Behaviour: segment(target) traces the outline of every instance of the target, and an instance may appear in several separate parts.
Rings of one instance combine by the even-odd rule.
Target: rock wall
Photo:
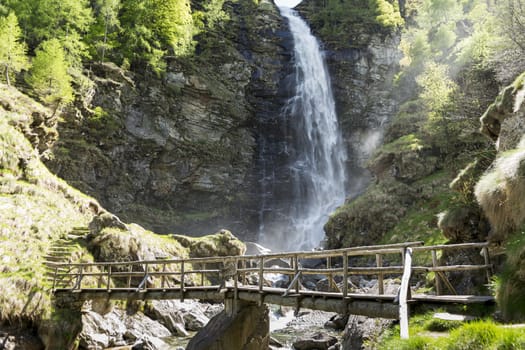
[[[525,191],[525,110],[523,104],[525,93],[524,83],[525,79],[525,74],[521,74],[513,84],[505,88],[487,110],[481,119],[482,126],[481,131],[495,141],[495,145],[498,153],[492,165],[483,175],[476,185],[475,195],[491,225],[490,240],[494,242],[505,242],[510,235],[525,225],[525,202],[523,198]]]
[[[224,227],[248,239],[257,225],[258,192],[256,167],[258,151],[257,136],[264,131],[257,120],[270,120],[279,112],[287,93],[281,87],[290,58],[285,43],[286,26],[274,5],[265,0],[260,3],[225,1],[223,8],[230,18],[215,26],[215,31],[198,35],[195,55],[188,57],[170,59],[166,74],[159,77],[147,72],[130,73],[110,63],[91,65],[89,73],[95,83],[84,102],[69,111],[60,129],[60,139],[54,150],[55,159],[48,163],[55,172],[83,191],[99,199],[106,208],[128,222],[136,222],[159,233],[176,232],[200,235]]]
[[[347,43],[335,42],[330,38],[323,35],[313,22],[313,30],[324,44],[326,61],[329,68],[339,121],[348,150],[349,157],[348,162],[349,171],[347,191],[351,197],[363,191],[370,179],[369,173],[365,168],[365,164],[377,147],[381,145],[386,124],[396,112],[398,105],[398,101],[394,93],[393,83],[395,74],[399,71],[399,64],[402,54],[398,47],[401,36],[396,30],[377,31],[365,26],[353,26],[347,36]],[[308,19],[312,13],[324,5],[321,1],[313,0],[306,0],[301,3],[298,8],[302,15]]]

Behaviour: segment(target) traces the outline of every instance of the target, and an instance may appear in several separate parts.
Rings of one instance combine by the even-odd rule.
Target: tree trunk
[[[9,73],[8,65],[6,63],[5,68],[5,72],[6,82],[8,86],[11,86],[10,80]]]

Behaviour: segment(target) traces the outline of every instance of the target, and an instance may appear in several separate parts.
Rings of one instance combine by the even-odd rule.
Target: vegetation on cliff
[[[401,28],[404,22],[400,12],[398,0],[351,0],[347,1],[331,0],[326,1],[307,1],[304,5],[300,5],[302,11],[307,12],[312,25],[323,37],[328,39],[330,44],[339,48],[357,47],[363,44],[363,38],[358,35],[355,36],[351,33],[361,32],[361,34],[370,33],[381,31],[387,34],[391,31]],[[356,27],[361,28],[361,30],[356,30]]]
[[[497,74],[501,51],[517,49],[506,38],[497,18],[504,4],[488,6],[485,1],[439,1],[427,0],[416,6],[414,2],[407,2],[407,26],[403,33],[400,47],[404,53],[401,70],[396,79],[399,111],[390,121],[384,137],[384,143],[370,160],[368,167],[378,180],[357,202],[375,203],[370,210],[376,212],[359,225],[354,217],[361,217],[363,212],[351,201],[337,211],[327,225],[328,239],[333,247],[363,243],[362,238],[368,236],[375,240],[388,241],[418,237],[428,242],[483,240],[488,234],[489,226],[474,196],[474,187],[476,180],[493,159],[494,155],[490,142],[479,133],[479,118],[496,96],[503,77]],[[377,214],[384,224],[377,228]],[[470,163],[469,172],[461,172]],[[336,237],[345,237],[344,244]],[[378,196],[389,199],[377,201]]]
[[[117,218],[103,209],[96,200],[78,191],[50,172],[42,163],[42,159],[49,155],[49,149],[57,139],[56,129],[58,118],[53,112],[12,87],[0,83],[0,240],[2,244],[0,248],[0,326],[11,325],[35,330],[48,348],[65,348],[74,342],[80,319],[76,311],[55,309],[51,301],[52,273],[49,263],[62,256],[70,262],[122,261],[146,259],[188,257],[193,247],[184,247],[174,238],[155,234],[137,225],[125,225]],[[244,245],[228,231],[208,238],[199,238],[199,246],[207,247],[206,254],[215,255],[234,255],[244,252]],[[89,224],[90,234],[83,238],[72,237],[71,233],[81,228],[86,231]],[[96,283],[90,277],[84,283]]]

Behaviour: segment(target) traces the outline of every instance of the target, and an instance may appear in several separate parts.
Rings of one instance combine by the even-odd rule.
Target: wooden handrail
[[[180,288],[181,292],[180,298],[184,298],[184,285],[195,275],[199,276],[202,287],[209,278],[219,278],[221,284],[225,283],[224,279],[233,277],[222,273],[231,264],[235,265],[234,282],[237,290],[238,281],[245,285],[250,274],[258,275],[258,290],[262,293],[265,287],[264,283],[266,274],[282,274],[290,276],[291,283],[288,289],[295,288],[295,292],[299,293],[301,286],[301,279],[308,275],[325,275],[331,287],[340,291],[342,298],[349,294],[349,284],[348,280],[350,275],[376,275],[378,279],[378,287],[379,295],[384,294],[384,275],[402,275],[405,265],[388,265],[383,258],[389,254],[400,254],[404,263],[406,249],[411,248],[412,254],[431,253],[432,266],[415,265],[410,267],[412,272],[427,273],[432,272],[436,273],[435,282],[437,295],[442,293],[441,280],[451,288],[450,282],[446,279],[445,273],[478,270],[486,270],[488,279],[492,269],[488,254],[488,243],[470,243],[428,246],[421,246],[422,242],[409,242],[404,243],[375,246],[358,247],[312,252],[292,252],[263,255],[217,257],[203,258],[173,259],[133,261],[85,263],[55,263],[51,265],[54,269],[53,290],[62,287],[74,289],[88,288],[84,282],[89,278],[96,278],[103,283],[108,291],[111,290],[112,279],[124,280],[128,288],[148,288],[148,278],[157,278],[162,288],[168,283],[168,288]],[[460,249],[476,249],[483,248],[484,264],[468,265],[438,266],[437,251]],[[308,259],[326,259],[326,267],[307,268],[302,266],[301,262]],[[350,258],[375,256],[375,264],[367,258],[367,263],[371,266],[350,266]],[[264,266],[274,260],[288,261],[289,267]],[[342,276],[342,286],[335,285],[334,276]],[[68,272],[58,272],[60,267],[68,267]],[[137,280],[143,283],[137,286]],[[175,280],[177,285],[172,286]]]

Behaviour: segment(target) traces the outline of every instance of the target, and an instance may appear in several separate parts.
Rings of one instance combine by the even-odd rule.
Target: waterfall
[[[345,201],[345,169],[346,153],[338,125],[330,79],[317,39],[313,36],[307,24],[295,11],[287,7],[280,7],[281,14],[288,19],[294,43],[294,70],[293,77],[294,93],[283,108],[280,118],[284,140],[279,140],[279,157],[285,157],[286,161],[280,176],[275,174],[275,169],[263,165],[262,178],[263,193],[260,223],[259,242],[275,250],[286,250],[309,249],[318,247],[324,236],[323,225],[328,221],[328,215]],[[279,177],[280,185],[275,186],[276,177]],[[263,143],[263,149],[271,146]],[[273,202],[266,197],[274,197]],[[264,157],[269,163],[268,156]]]

